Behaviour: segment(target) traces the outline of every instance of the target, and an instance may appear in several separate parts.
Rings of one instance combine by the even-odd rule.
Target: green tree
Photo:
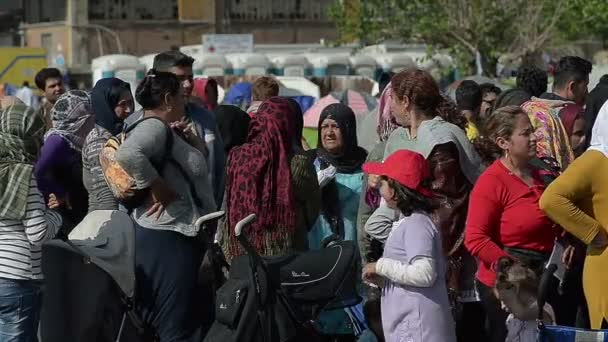
[[[397,39],[409,42],[423,42],[430,45],[433,49],[449,49],[461,67],[469,67],[474,60],[477,73],[493,74],[499,55],[508,54],[515,59],[535,54],[559,36],[554,34],[558,24],[568,10],[568,0],[377,0],[341,0],[336,3],[331,12],[336,23],[343,42],[351,42],[356,39],[362,44],[378,43],[386,39]]]

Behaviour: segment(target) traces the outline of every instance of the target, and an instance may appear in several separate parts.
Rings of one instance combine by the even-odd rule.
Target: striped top
[[[0,218],[0,278],[24,280],[38,280],[43,278],[41,267],[41,245],[55,236],[61,225],[62,221],[61,217],[57,212],[47,209],[43,197],[38,188],[36,180],[33,176],[30,183],[25,219],[19,221]]]
[[[107,142],[112,136],[110,132],[97,125],[89,133],[85,141],[82,151],[83,179],[83,183],[88,193],[88,212],[99,210],[118,210],[118,203],[108,185],[101,167],[99,156],[101,151]]]

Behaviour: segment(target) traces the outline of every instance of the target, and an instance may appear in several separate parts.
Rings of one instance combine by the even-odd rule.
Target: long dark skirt
[[[194,238],[185,236],[177,232],[148,229],[136,226],[136,269],[138,310],[144,321],[153,327],[160,338],[160,342],[198,342],[203,339],[201,326],[202,320],[201,309],[213,303],[204,303],[199,293],[197,284],[198,270],[202,260],[204,247]]]

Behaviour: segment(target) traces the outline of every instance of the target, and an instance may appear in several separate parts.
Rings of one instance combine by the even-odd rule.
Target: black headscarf
[[[338,103],[327,106],[321,113],[318,125],[318,145],[316,151],[317,156],[320,160],[336,167],[339,173],[354,173],[360,171],[362,165],[365,161],[367,157],[367,152],[362,148],[358,146],[356,130],[356,118],[354,113],[351,108],[343,104]],[[343,144],[343,149],[341,154],[332,154],[325,150],[322,144],[321,127],[324,120],[331,119],[337,122],[342,134]]]
[[[95,123],[109,131],[113,135],[119,134],[122,130],[124,120],[119,118],[115,113],[115,108],[120,100],[122,95],[126,90],[130,91],[130,84],[116,78],[104,78],[97,82],[91,92],[91,103],[95,118]]]
[[[224,143],[224,148],[227,156],[232,148],[239,146],[245,143],[247,138],[249,125],[251,118],[247,113],[238,107],[230,105],[221,105],[215,108],[215,113],[219,131]]]
[[[303,130],[304,125],[303,114],[300,106],[298,102],[292,98],[287,98],[287,102],[288,101],[292,109],[294,114],[293,116],[295,120],[295,129],[296,135],[293,137],[297,140],[294,142],[295,146],[299,148],[303,152],[302,140]]]
[[[331,104],[324,109],[320,116],[318,127],[318,145],[316,150],[311,150],[310,153],[315,153],[316,157],[320,160],[320,168],[324,169],[332,165],[336,168],[338,173],[352,173],[359,172],[367,157],[367,152],[362,148],[358,146],[356,131],[356,118],[354,112],[348,106],[341,104]],[[342,206],[339,200],[339,196],[338,187],[335,179],[322,188],[322,199],[321,214],[330,225],[334,234],[344,238],[344,223],[342,213]],[[342,134],[343,144],[342,153],[338,155],[332,154],[325,150],[322,145],[321,130],[322,122],[327,119],[331,119],[337,122]]]

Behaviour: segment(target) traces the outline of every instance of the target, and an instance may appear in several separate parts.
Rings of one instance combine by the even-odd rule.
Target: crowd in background
[[[153,67],[135,90],[117,78],[101,79],[91,91],[64,90],[60,72],[46,68],[36,75],[36,85],[44,92],[45,102],[37,111],[16,98],[3,97],[0,129],[0,341],[36,341],[43,293],[42,244],[55,237],[64,237],[90,213],[103,210],[128,212],[135,226],[137,311],[163,341],[201,341],[213,319],[213,289],[202,290],[200,268],[206,254],[198,239],[197,218],[219,209],[226,213],[214,235],[228,263],[244,253],[234,233],[235,224],[253,212],[258,217],[247,231],[253,246],[262,256],[278,256],[322,248],[325,238],[334,235],[357,244],[360,251],[361,292],[365,303],[356,307],[324,311],[313,326],[325,341],[535,341],[539,279],[549,261],[564,266],[548,285],[548,303],[543,309],[545,323],[596,329],[606,328],[608,293],[604,287],[607,260],[608,181],[602,167],[608,168],[608,78],[604,77],[591,93],[587,93],[591,63],[577,56],[563,57],[554,70],[552,92],[548,92],[548,73],[527,65],[519,69],[516,88],[504,91],[494,85],[465,80],[456,88],[455,103],[443,94],[429,72],[411,68],[384,78],[377,107],[364,122],[346,104],[331,104],[322,111],[318,124],[318,145],[310,148],[303,137],[303,113],[295,100],[278,96],[279,83],[268,76],[254,82],[252,104],[247,110],[217,103],[217,83],[211,79],[194,86],[192,70],[193,59],[175,50],[156,55]],[[117,141],[113,163],[127,175],[133,190],[128,203],[115,192],[126,179],[108,173],[103,157],[109,141]],[[134,100],[143,108],[134,112]]]

